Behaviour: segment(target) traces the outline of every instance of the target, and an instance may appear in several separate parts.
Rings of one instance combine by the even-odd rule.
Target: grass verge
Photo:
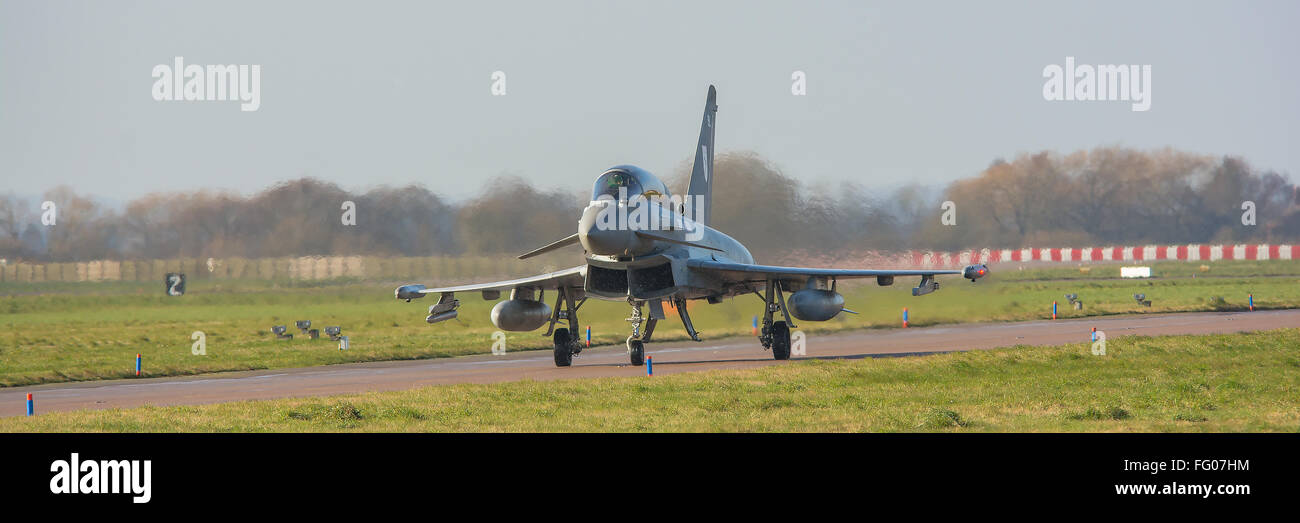
[[[703,372],[662,376],[426,387],[405,391],[206,405],[83,411],[0,418],[0,431],[220,432],[413,431],[502,432],[531,431],[689,432],[886,431],[1247,432],[1300,431],[1300,328],[1246,334],[1117,338],[1108,341],[1106,356],[1092,356],[1089,344],[970,351],[919,357],[796,361],[757,369]]]
[[[214,372],[314,366],[338,363],[433,358],[490,353],[494,340],[488,311],[495,304],[471,294],[460,295],[463,305],[458,319],[430,326],[423,322],[429,299],[407,304],[393,299],[394,282],[272,282],[225,280],[194,281],[185,297],[163,297],[160,285],[124,282],[86,283],[0,285],[0,387],[56,382],[124,378],[134,375],[135,354],[141,354],[146,376],[190,375]],[[800,324],[810,334],[858,329],[898,327],[905,306],[912,326],[985,321],[1011,321],[1049,318],[1054,300],[1062,318],[1098,315],[1246,309],[1248,295],[1254,294],[1256,308],[1300,308],[1300,261],[1242,262],[1218,262],[1211,272],[1222,277],[1175,277],[1140,281],[1105,278],[1118,267],[1097,267],[1080,280],[1042,280],[1040,275],[1059,275],[1061,268],[998,271],[974,285],[946,277],[939,292],[918,298],[909,294],[913,281],[900,279],[893,287],[877,287],[872,281],[841,284],[848,307],[862,314],[841,314],[829,322]],[[740,296],[715,306],[695,301],[688,306],[696,325],[708,339],[750,334],[751,322],[762,306],[757,297]],[[626,303],[589,300],[578,314],[584,326],[592,326],[594,344],[622,344],[628,334]],[[272,325],[287,325],[292,333],[294,320],[311,320],[316,328],[338,324],[350,338],[351,350],[341,351],[329,340],[276,340],[269,330]],[[550,340],[538,332],[508,333],[507,350],[550,349]],[[658,341],[687,339],[679,321],[667,321],[655,331]],[[193,355],[193,333],[204,333],[206,355]],[[1085,304],[1083,310],[1073,310],[1063,296],[1075,292]],[[1172,275],[1200,268],[1156,265]],[[1139,306],[1132,296],[1141,292],[1152,302],[1152,307]],[[1233,276],[1252,271],[1279,276],[1265,277]]]

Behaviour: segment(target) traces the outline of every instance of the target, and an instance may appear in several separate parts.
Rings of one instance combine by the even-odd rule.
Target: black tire
[[[774,359],[779,360],[789,360],[791,351],[791,336],[789,328],[784,321],[773,322],[772,331],[772,344],[771,348]]]
[[[629,356],[631,364],[635,366],[642,366],[644,363],[645,350],[644,352],[644,343],[640,340],[629,337],[627,343],[629,351]]]
[[[566,367],[571,366],[573,353],[571,339],[568,329],[564,328],[560,328],[555,331],[553,336],[554,346],[554,360],[557,367]]]

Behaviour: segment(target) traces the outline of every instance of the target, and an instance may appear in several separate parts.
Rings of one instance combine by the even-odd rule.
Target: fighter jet
[[[919,283],[911,292],[916,297],[938,290],[937,275],[959,274],[973,282],[989,273],[985,265],[970,265],[961,270],[892,270],[807,268],[759,265],[742,243],[709,226],[717,106],[715,87],[709,86],[687,194],[674,198],[664,183],[644,169],[629,165],[612,166],[595,179],[591,202],[582,212],[574,234],[522,255],[521,259],[580,244],[585,263],[568,269],[512,280],[437,288],[416,284],[397,287],[395,298],[408,301],[438,294],[438,302],[429,307],[426,321],[432,324],[456,318],[460,303],[455,293],[480,293],[484,300],[498,300],[506,290],[510,298],[497,303],[491,311],[492,324],[506,331],[532,331],[548,325],[545,335],[553,338],[555,365],[568,368],[580,352],[578,311],[589,297],[627,302],[631,308],[631,334],[625,343],[631,364],[644,364],[645,344],[650,341],[658,321],[665,319],[664,302],[671,303],[692,340],[701,341],[688,313],[687,300],[704,300],[715,305],[730,297],[753,294],[763,300],[762,327],[758,339],[777,361],[790,359],[792,330],[795,321],[827,321],[846,311],[844,297],[835,291],[838,279],[875,278],[880,286],[892,285],[896,277],[920,277]],[[545,291],[554,290],[554,308],[546,303]]]

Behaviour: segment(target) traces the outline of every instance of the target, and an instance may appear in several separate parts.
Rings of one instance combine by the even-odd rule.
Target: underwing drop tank
[[[537,329],[547,322],[551,315],[551,308],[546,304],[539,301],[524,299],[512,299],[499,302],[491,310],[491,321],[497,327],[506,331],[529,331]]]
[[[794,292],[788,299],[787,308],[791,315],[800,320],[811,321],[826,321],[831,319],[843,310],[845,302],[843,296],[831,290],[809,288]]]

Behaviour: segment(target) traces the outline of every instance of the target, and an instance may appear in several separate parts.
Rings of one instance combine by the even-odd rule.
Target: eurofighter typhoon
[[[439,301],[428,309],[427,323],[436,323],[455,318],[460,304],[455,293],[480,293],[484,300],[499,300],[503,292],[509,292],[509,299],[498,302],[491,312],[492,324],[506,331],[532,331],[547,325],[546,335],[553,338],[555,365],[567,368],[580,351],[578,311],[588,298],[625,301],[631,306],[631,334],[625,343],[632,365],[644,364],[645,344],[650,341],[658,321],[665,319],[664,302],[672,304],[691,339],[701,341],[687,311],[686,300],[704,300],[714,305],[729,297],[752,294],[763,300],[760,342],[778,360],[790,359],[792,321],[826,321],[847,310],[844,299],[836,290],[837,279],[875,278],[880,286],[891,285],[896,277],[920,277],[912,295],[919,296],[938,290],[937,274],[959,274],[973,282],[989,273],[985,265],[970,265],[961,270],[894,270],[805,268],[759,265],[741,243],[709,225],[717,105],[715,87],[709,87],[687,195],[675,196],[650,172],[628,164],[609,168],[595,179],[590,205],[582,210],[576,233],[520,256],[520,260],[577,244],[584,250],[584,263],[568,269],[512,280],[438,288],[416,284],[397,287],[395,297],[407,301],[437,294]],[[547,305],[546,291],[554,291],[554,306]]]

